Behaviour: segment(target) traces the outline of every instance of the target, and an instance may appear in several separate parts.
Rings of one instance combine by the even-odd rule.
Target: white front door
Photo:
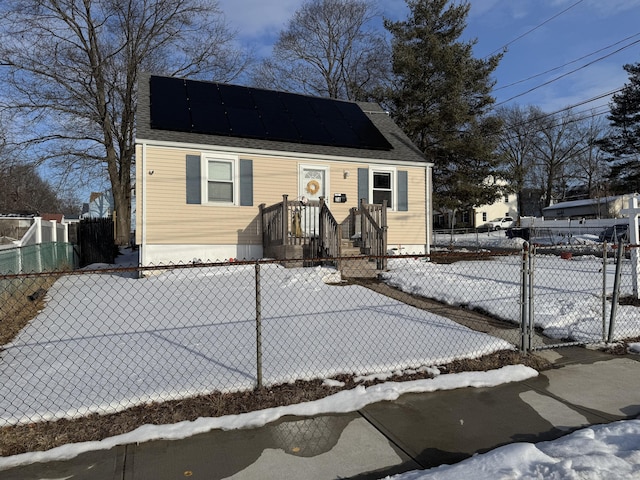
[[[328,168],[317,166],[300,166],[299,179],[299,187],[300,197],[304,197],[309,201],[317,201],[323,196],[326,201],[328,188],[327,183],[327,176]],[[309,207],[304,208],[302,219],[302,230],[306,236],[316,236],[319,232],[319,227],[318,223],[319,215],[319,208]]]

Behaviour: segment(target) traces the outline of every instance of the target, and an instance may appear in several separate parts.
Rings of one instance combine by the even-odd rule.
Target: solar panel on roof
[[[155,129],[173,130],[208,134],[353,148],[390,150],[392,147],[359,106],[353,103],[294,94],[229,85],[161,77],[151,77],[151,127]]]
[[[236,136],[244,136],[254,138],[264,138],[266,134],[264,125],[256,109],[236,108],[225,105],[225,109],[231,127],[230,134]]]
[[[305,117],[299,116],[294,116],[292,120],[300,134],[301,141],[304,143],[338,146],[335,145],[331,136],[321,121],[318,117],[310,116]]]
[[[323,122],[323,124],[332,140],[333,143],[339,145],[360,145],[360,139],[342,115],[340,111],[336,106],[337,102],[325,99],[317,98],[313,98],[310,102],[313,109]]]
[[[224,110],[221,106],[221,100],[217,89],[212,89],[209,84],[201,82],[191,81],[186,81],[186,86],[189,106],[191,117],[192,131],[196,133],[211,134],[220,134],[220,132],[227,132],[226,135],[230,134],[230,128],[228,119]]]
[[[251,95],[249,87],[244,87],[225,84],[217,84],[217,88],[219,92],[224,105],[236,108],[242,108],[250,110],[255,109],[255,104]]]
[[[356,104],[345,102],[337,102],[336,106],[340,111],[345,119],[350,125],[354,133],[359,137],[361,148],[366,148],[390,150],[392,147],[386,139],[374,125],[364,112]]]
[[[300,142],[300,136],[291,119],[284,109],[284,105],[281,101],[279,92],[256,89],[252,89],[251,94],[257,109],[265,127],[265,137],[272,140],[291,141]]]
[[[151,77],[150,84],[151,95],[150,100],[151,127],[169,130],[190,131],[191,127],[191,122],[187,100],[185,84],[184,80],[180,79],[161,77]]]

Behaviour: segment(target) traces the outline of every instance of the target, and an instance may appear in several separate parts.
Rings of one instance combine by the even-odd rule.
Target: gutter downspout
[[[432,193],[431,189],[432,183],[432,164],[428,164],[425,171],[425,213],[426,217],[425,220],[425,232],[426,236],[425,241],[425,255],[429,256],[431,252],[432,224],[433,219],[432,210]]]
[[[147,182],[146,159],[147,147],[146,143],[142,143],[141,175],[142,179],[142,211],[137,213],[141,213],[140,226],[141,230],[140,241],[140,266],[146,266],[146,211],[147,203],[146,205],[147,195],[146,197]]]

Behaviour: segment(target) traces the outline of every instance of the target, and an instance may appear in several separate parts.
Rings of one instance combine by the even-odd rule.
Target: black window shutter
[[[397,197],[398,201],[397,208],[398,211],[408,211],[408,171],[397,171],[398,179],[398,188]]]
[[[253,160],[241,159],[239,162],[240,180],[240,206],[253,206]]]
[[[186,155],[186,204],[201,204],[201,157],[198,155]]]
[[[369,201],[369,172],[367,168],[358,168],[358,193],[357,204],[360,205],[361,199],[364,199],[367,204]]]

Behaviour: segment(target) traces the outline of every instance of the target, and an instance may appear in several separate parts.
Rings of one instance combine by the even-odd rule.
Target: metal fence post
[[[256,346],[257,376],[257,388],[262,388],[263,384],[262,375],[262,341],[261,308],[260,263],[256,261],[255,268],[255,289],[256,299],[255,297],[256,305]]]
[[[606,295],[607,281],[607,244],[606,240],[603,244],[603,257],[602,275],[603,273],[602,282],[602,341],[605,341],[607,337],[606,323],[607,301]]]
[[[529,351],[532,349],[535,320],[534,309],[534,289],[535,255],[535,246],[531,244],[528,244],[529,272],[528,270],[529,277],[528,292],[529,297],[528,300],[528,342],[527,346]]]
[[[529,323],[529,245],[526,241],[523,245],[522,254],[521,285],[521,313],[520,317],[521,327],[521,351],[526,354],[530,348],[528,331]]]
[[[618,248],[616,256],[616,265],[612,298],[611,312],[610,316],[608,337],[607,339],[608,343],[612,342],[614,336],[615,326],[615,320],[619,298],[620,283],[621,275],[621,265],[624,254],[624,246],[622,241],[619,241],[617,247]]]

